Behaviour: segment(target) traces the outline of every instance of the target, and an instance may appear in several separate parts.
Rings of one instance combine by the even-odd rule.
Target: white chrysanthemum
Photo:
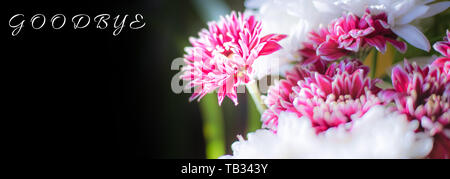
[[[255,61],[252,67],[255,69],[255,75],[254,77],[259,79],[269,74],[283,74],[284,70],[289,68],[289,62],[301,60],[298,51],[302,46],[302,42],[307,41],[308,34],[311,30],[316,29],[321,25],[326,25],[333,19],[342,15],[342,10],[336,11],[336,8],[332,8],[333,4],[328,2],[324,2],[317,0],[247,0],[245,6],[249,9],[257,10],[253,13],[262,21],[262,34],[268,34],[275,33],[288,35],[287,38],[278,43],[284,48],[270,55],[262,57]]]
[[[233,156],[224,156],[221,158],[421,158],[426,157],[432,148],[433,143],[433,139],[422,132],[416,133],[418,122],[416,121],[409,122],[404,115],[390,112],[383,106],[375,106],[362,117],[354,120],[351,130],[345,129],[351,127],[342,125],[336,128],[331,128],[323,133],[317,134],[308,119],[304,118],[298,118],[295,114],[289,113],[280,114],[278,130],[276,134],[271,131],[264,129],[257,130],[256,132],[248,134],[248,141],[241,138],[232,145]]]
[[[384,12],[388,15],[388,23],[393,32],[405,40],[412,45],[418,48],[426,51],[430,51],[430,44],[428,40],[420,30],[411,24],[415,20],[433,16],[445,10],[450,6],[450,2],[448,1],[433,3],[434,0],[337,0],[324,0],[330,2],[334,2],[334,5],[338,6],[346,11],[351,12],[359,16],[363,15],[366,8],[369,8],[373,13]]]

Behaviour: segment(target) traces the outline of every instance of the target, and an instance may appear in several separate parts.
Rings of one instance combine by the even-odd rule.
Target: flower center
[[[237,74],[237,77],[240,78],[244,77],[245,74],[243,70],[239,70]]]

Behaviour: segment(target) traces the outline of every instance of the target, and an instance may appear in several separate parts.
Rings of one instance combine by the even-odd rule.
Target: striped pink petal
[[[237,87],[250,81],[250,76],[253,71],[251,67],[253,63],[259,56],[268,55],[282,48],[277,42],[285,38],[285,35],[273,34],[262,36],[260,35],[261,29],[261,22],[257,21],[254,16],[246,16],[240,13],[231,12],[231,14],[221,18],[219,22],[210,22],[207,29],[202,29],[199,33],[199,38],[189,38],[192,46],[187,48],[185,58],[186,65],[182,70],[183,72],[182,79],[189,81],[187,88],[194,88],[194,92],[190,99],[191,101],[195,99],[199,100],[205,95],[216,90],[219,104],[227,97],[231,99],[236,106],[238,104],[237,95]]]

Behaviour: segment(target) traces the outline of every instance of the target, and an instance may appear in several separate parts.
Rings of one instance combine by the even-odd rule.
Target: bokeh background
[[[256,129],[251,119],[260,119],[252,103],[244,93],[239,95],[239,106],[235,107],[229,99],[225,99],[221,107],[218,106],[214,95],[206,96],[202,102],[188,102],[189,94],[176,94],[171,89],[171,80],[178,71],[170,69],[172,60],[183,56],[185,47],[189,45],[188,38],[196,35],[201,28],[207,27],[206,22],[219,19],[219,15],[228,14],[231,10],[244,11],[244,0],[166,0],[96,1],[79,0],[62,2],[44,1],[15,1],[3,6],[6,45],[2,68],[5,91],[2,95],[6,117],[3,121],[5,141],[8,156],[15,158],[25,158],[126,159],[185,158],[207,158],[205,124],[206,118],[219,119],[223,121],[224,132],[223,143],[218,150],[230,154],[230,146],[239,134],[245,134]],[[10,35],[12,29],[6,25],[10,17],[18,13],[24,13],[29,20],[35,13],[45,14],[49,20],[54,14],[61,13],[70,19],[73,15],[84,13],[93,16],[108,12],[110,16],[141,13],[147,25],[143,29],[137,30],[124,29],[117,37],[112,36],[112,25],[105,30],[98,30],[92,23],[88,28],[74,30],[69,20],[62,30],[55,30],[48,24],[39,30],[31,29],[28,21],[21,33],[15,38]],[[407,58],[421,57],[428,54],[408,45],[407,54],[399,54],[392,51],[378,56],[378,60],[368,59],[365,63],[369,65],[377,64],[377,70],[373,75],[389,81],[388,72],[391,65]],[[448,11],[422,22],[425,33],[432,43],[441,40],[449,26],[450,12]],[[432,50],[430,54],[438,54]]]

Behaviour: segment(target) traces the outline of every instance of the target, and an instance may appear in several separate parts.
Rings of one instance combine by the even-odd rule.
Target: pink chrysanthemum
[[[450,80],[450,32],[448,29],[447,31],[447,35],[448,36],[444,37],[444,41],[441,41],[434,44],[434,49],[442,54],[444,57],[437,58],[433,63],[433,65],[439,67],[441,71],[447,74],[447,78],[449,78]]]
[[[425,66],[423,68],[414,63],[412,65],[405,60],[404,67],[398,66],[394,67],[392,71],[392,77],[394,89],[385,90],[381,93],[381,97],[387,102],[394,101],[396,105],[396,110],[408,116],[411,120],[416,119],[421,120],[422,127],[433,135],[443,131],[443,127],[449,125],[450,109],[450,80],[439,68],[432,65]]]
[[[345,124],[351,121],[353,116],[360,117],[366,113],[371,107],[381,103],[375,95],[381,90],[374,85],[380,80],[373,80],[367,77],[367,68],[351,67],[353,68],[333,68],[324,75],[316,73],[310,78],[298,82],[298,86],[294,87],[294,92],[298,95],[294,102],[294,106],[298,112],[299,116],[305,116],[310,119],[317,132],[321,132],[326,130],[331,127],[335,127],[342,124]],[[346,67],[345,62],[341,62],[341,67]]]
[[[365,14],[361,17],[358,17],[350,13],[333,21],[328,27],[319,29],[318,32],[311,32],[310,41],[303,44],[304,48],[299,51],[304,58],[306,63],[320,63],[317,61],[333,61],[345,56],[361,51],[361,48],[374,47],[379,51],[383,53],[386,51],[386,45],[388,41],[401,52],[405,52],[406,48],[406,43],[396,40],[397,36],[392,32],[387,22],[387,16],[384,12],[376,15],[371,15],[371,12],[367,9]],[[327,62],[319,62],[323,64]]]
[[[394,89],[385,90],[380,93],[380,97],[386,102],[394,101],[395,105],[393,108],[403,114],[406,114],[409,120],[419,120],[421,123],[421,130],[423,130],[429,134],[436,137],[435,144],[431,157],[444,158],[450,158],[450,139],[450,78],[448,78],[448,73],[443,72],[439,66],[435,66],[436,62],[423,68],[414,63],[410,64],[405,60],[404,67],[398,66],[394,67],[392,71],[392,77]],[[447,146],[447,148],[440,148],[443,146]],[[437,149],[441,152],[436,152]]]
[[[290,80],[286,80],[270,89],[266,102],[269,108],[263,115],[262,119],[266,126],[276,131],[278,116],[281,111],[295,112],[300,117],[304,116],[311,120],[312,125],[318,133],[326,130],[331,127],[333,127],[350,122],[353,116],[360,117],[366,113],[372,106],[380,104],[380,101],[375,95],[381,90],[375,85],[379,80],[372,80],[367,77],[368,67],[363,65],[360,61],[354,60],[344,60],[338,64],[334,63],[328,68],[324,74],[303,69],[301,75],[297,75],[299,80],[295,83]]]
[[[325,42],[328,34],[327,28],[322,28],[317,32],[314,31],[310,32],[309,41],[303,43],[303,48],[299,50],[299,52],[303,58],[303,59],[302,63],[306,65],[311,64],[315,66],[321,66],[325,67],[331,62],[327,60],[318,55],[317,49],[321,44]],[[345,50],[340,51],[340,49],[335,49],[341,52],[338,54],[343,56],[347,54]]]
[[[298,81],[303,80],[307,77],[309,77],[314,73],[307,68],[301,65],[297,65],[291,70],[286,72],[285,79],[281,80],[273,85],[269,87],[268,94],[264,99],[264,103],[269,107],[262,115],[263,127],[268,128],[275,130],[278,125],[278,117],[282,111],[296,112],[293,104],[295,98],[295,94],[292,89],[295,85],[296,86]]]
[[[220,22],[210,22],[207,29],[203,29],[199,34],[199,38],[190,38],[192,47],[186,48],[185,62],[188,64],[182,69],[184,73],[180,78],[190,81],[187,87],[190,88],[194,87],[195,91],[190,98],[191,101],[197,98],[200,100],[206,94],[218,89],[217,96],[220,105],[226,95],[237,105],[237,87],[250,81],[250,75],[253,71],[252,66],[253,62],[260,56],[267,55],[279,50],[281,47],[277,42],[286,37],[285,35],[281,35],[271,34],[261,37],[261,23],[252,16],[247,17],[240,13],[237,15],[233,12],[224,18],[222,16]]]

